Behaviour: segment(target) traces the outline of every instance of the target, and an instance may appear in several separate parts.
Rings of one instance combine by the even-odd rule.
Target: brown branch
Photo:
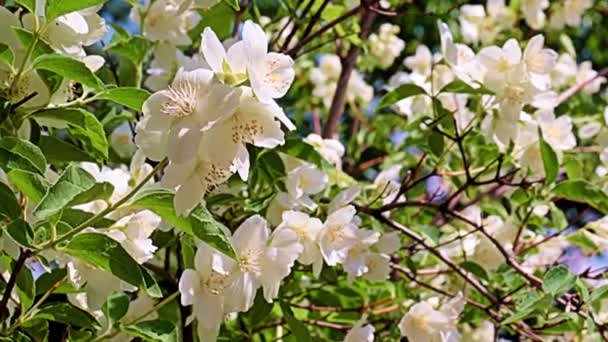
[[[356,45],[352,45],[349,50],[346,57],[342,61],[342,68],[337,82],[336,89],[329,111],[329,116],[323,128],[323,138],[332,138],[336,135],[338,126],[344,107],[347,89],[350,78],[360,52],[360,48]],[[375,13],[364,7],[361,17],[361,30],[359,36],[364,41],[369,35],[371,30],[371,26],[375,17]]]
[[[569,98],[577,93],[597,79],[608,75],[608,67],[602,69],[593,77],[587,80],[574,85],[559,95],[558,100],[558,104],[561,104]]]
[[[23,268],[26,260],[31,254],[31,250],[21,250],[18,258],[12,270],[11,274],[0,302],[0,316],[5,311],[8,301],[11,295],[13,289],[16,284],[17,278],[20,272]]]

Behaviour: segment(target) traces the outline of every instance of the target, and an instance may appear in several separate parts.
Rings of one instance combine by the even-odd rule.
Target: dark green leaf
[[[18,201],[13,192],[6,184],[0,182],[0,223],[3,219],[3,216],[9,219],[9,220],[18,218],[22,216],[21,208]]]
[[[105,316],[111,324],[118,321],[125,316],[128,311],[130,300],[128,296],[122,292],[118,292],[110,295],[107,299],[102,308]]]
[[[280,305],[283,316],[292,333],[293,333],[295,337],[297,342],[306,342],[313,341],[308,330],[304,324],[295,318],[291,309],[288,303],[282,302],[281,301]]]
[[[586,203],[603,213],[608,215],[608,197],[604,191],[602,191],[600,187],[594,186],[582,180],[569,180],[561,182],[554,187],[552,191],[554,195],[562,197],[577,202]]]
[[[93,316],[86,312],[67,303],[55,303],[46,305],[39,310],[34,317],[67,324],[79,327],[93,328],[99,326],[99,324]]]
[[[34,41],[34,35],[29,31],[21,28],[13,27],[13,31],[14,30],[19,40],[23,46],[30,46]],[[33,50],[32,59],[42,55],[54,53],[54,50],[45,42],[40,38],[36,40],[36,45]]]
[[[541,154],[545,173],[545,183],[548,184],[552,183],[556,178],[558,174],[559,170],[559,163],[557,155],[549,144],[543,138],[541,130],[539,128],[539,141]]]
[[[230,232],[225,226],[215,220],[212,215],[205,206],[199,205],[191,211],[190,215],[186,217],[177,215],[174,209],[173,204],[174,194],[169,191],[162,189],[151,189],[140,193],[131,205],[150,210],[160,216],[167,222],[179,229],[200,239],[230,257],[235,257],[235,253],[230,240]]]
[[[150,320],[128,325],[121,325],[121,330],[129,335],[141,338],[145,341],[160,342],[173,342],[177,341],[177,329],[174,323],[167,320],[159,320]]]
[[[427,95],[426,91],[422,88],[414,84],[410,84],[401,85],[395,89],[386,94],[381,98],[379,103],[377,107],[378,110],[389,106],[399,101],[412,96],[424,94]]]
[[[428,141],[429,146],[432,153],[437,156],[441,156],[443,152],[444,148],[444,138],[442,134],[437,131],[433,130],[434,131],[431,131],[429,136]]]
[[[103,234],[97,233],[82,233],[75,236],[68,244],[63,251],[68,254],[78,258],[90,264],[98,267],[113,274],[119,278],[131,284],[145,289],[152,297],[160,297],[162,294],[156,283],[146,270],[135,261],[123,248],[118,242]]]
[[[442,88],[440,92],[443,93],[454,93],[477,94],[486,94],[491,95],[494,93],[481,86],[478,88],[474,88],[464,82],[460,80],[456,80],[449,83]]]
[[[91,88],[99,91],[104,88],[103,82],[81,61],[62,55],[45,54],[40,56],[33,61],[33,68],[40,70],[46,70],[59,75],[69,80],[73,80]],[[52,3],[55,1],[50,1],[47,3]],[[56,1],[60,3],[64,1]]]
[[[97,118],[91,113],[81,109],[50,109],[33,113],[32,118],[40,120],[41,125],[49,124],[63,126],[67,125],[69,129],[70,134],[81,141],[90,150],[94,157],[101,159],[107,158],[108,154],[108,144],[103,127]]]
[[[10,223],[7,227],[5,232],[8,234],[13,241],[22,247],[32,249],[33,247],[34,233],[32,229],[28,223],[21,219],[17,219]]]
[[[77,147],[65,141],[56,138],[52,136],[43,135],[40,138],[38,145],[46,157],[51,161],[65,162],[76,161],[86,161],[93,162],[96,160],[84,151]]]
[[[132,36],[125,40],[121,40],[115,43],[109,45],[105,48],[109,51],[114,52],[123,56],[132,62],[135,66],[139,66],[142,64],[151,48],[151,43],[143,37],[136,36]]]

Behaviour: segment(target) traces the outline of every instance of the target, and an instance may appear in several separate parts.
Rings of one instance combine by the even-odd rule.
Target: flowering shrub
[[[601,255],[608,247],[608,110],[604,87],[608,68],[595,71],[590,56],[601,61],[602,17],[608,3],[593,0],[527,1],[488,0],[485,4],[396,0],[329,1],[171,0],[0,0],[0,269],[0,339],[10,341],[276,341],[384,341],[439,342],[472,341],[595,341],[608,339],[608,292]],[[111,21],[112,5],[131,12],[127,21]]]

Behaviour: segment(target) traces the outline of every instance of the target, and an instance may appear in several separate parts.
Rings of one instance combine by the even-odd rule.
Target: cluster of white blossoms
[[[462,35],[465,42],[475,44],[481,43],[484,44],[492,43],[502,31],[511,28],[515,23],[516,17],[506,5],[504,0],[488,0],[485,7],[482,5],[463,5],[460,9],[460,14],[459,19]]]
[[[341,61],[339,56],[331,54],[324,54],[319,57],[318,62],[318,66],[312,69],[310,75],[310,79],[314,86],[312,94],[316,97],[320,98],[325,107],[329,108],[336,90],[337,82],[342,69]],[[360,73],[354,69],[350,76],[346,92],[346,102],[350,104],[359,103],[364,105],[368,103],[372,100],[374,94],[373,87],[367,84]]]
[[[387,23],[383,23],[379,28],[379,32],[370,34],[369,38],[370,50],[371,54],[378,60],[379,67],[383,69],[390,67],[401,53],[405,47],[405,42],[397,36],[400,30],[398,26]]]
[[[412,306],[399,323],[399,328],[401,335],[406,337],[411,341],[429,341],[434,342],[438,341],[447,342],[457,342],[462,340],[457,328],[458,322],[458,317],[464,308],[465,302],[463,295],[459,294],[439,306],[439,298],[430,298],[426,301],[421,301]]]
[[[135,141],[149,159],[159,161],[167,157],[169,163],[162,180],[164,186],[177,189],[175,200],[176,211],[186,213],[200,202],[204,195],[226,181],[236,171],[244,181],[248,178],[250,164],[246,144],[267,148],[273,148],[284,143],[284,134],[281,128],[281,122],[290,130],[296,128],[273,99],[282,97],[286,93],[294,79],[293,61],[289,56],[267,51],[268,42],[265,33],[257,24],[247,20],[243,25],[242,40],[233,42],[226,48],[209,27],[202,33],[201,50],[206,66],[188,70],[180,68],[168,87],[155,93],[144,103],[142,120],[138,123]]]
[[[103,57],[96,55],[87,55],[84,48],[100,41],[108,31],[107,27],[103,18],[97,14],[102,6],[96,6],[60,16],[47,23],[44,14],[46,0],[37,0],[36,4],[37,14],[26,13],[21,18],[4,7],[0,7],[0,43],[5,44],[10,48],[14,55],[14,60],[10,64],[4,60],[0,61],[0,89],[7,89],[9,98],[14,104],[29,97],[27,101],[21,104],[21,108],[33,108],[64,103],[73,98],[72,81],[65,79],[57,89],[50,89],[35,70],[28,69],[14,82],[16,76],[27,55],[27,48],[19,39],[14,28],[21,28],[31,31],[40,28],[39,33],[46,43],[57,53],[81,60],[90,70],[95,71],[101,68],[105,62]]]

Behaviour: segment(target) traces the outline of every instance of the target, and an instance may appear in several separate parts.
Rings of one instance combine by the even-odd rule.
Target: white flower
[[[601,132],[602,126],[599,122],[595,121],[591,121],[587,123],[586,123],[578,129],[578,136],[582,139],[590,139],[596,136]]]
[[[582,16],[584,12],[593,6],[593,0],[565,0],[563,6],[563,10],[564,20],[566,24],[572,27],[576,27],[580,26]]]
[[[550,49],[543,48],[544,42],[544,37],[541,35],[536,35],[530,39],[524,51],[523,60],[526,66],[526,71],[530,74],[531,80],[539,90],[547,90],[550,86],[550,73],[556,64],[558,56],[556,52]]]
[[[303,250],[302,246],[297,240],[296,233],[290,230],[277,231],[270,238],[270,231],[265,220],[256,214],[244,221],[234,233],[232,238],[238,257],[238,263],[230,260],[233,264],[231,270],[233,281],[231,288],[231,295],[226,299],[229,307],[237,311],[246,311],[252,306],[257,289],[262,285],[265,299],[270,303],[278,294],[279,286],[282,279],[288,276],[295,261]]]
[[[268,43],[266,35],[260,26],[249,20],[244,23],[242,35],[243,39],[245,56],[247,57],[247,71],[252,90],[256,97],[263,102],[268,102],[275,98],[279,98],[285,95],[295,77],[295,72],[293,68],[294,63],[291,57],[278,53],[268,52]]]
[[[372,55],[378,59],[380,68],[386,68],[392,65],[401,52],[405,47],[405,42],[397,36],[400,30],[398,26],[387,23],[383,23],[380,27],[378,33],[373,33],[369,36],[370,52]]]
[[[487,44],[493,42],[499,33],[505,29],[509,28],[514,24],[515,18],[513,14],[505,5],[504,0],[488,0],[485,8],[481,5],[465,5],[461,7],[459,19],[464,40],[469,43],[480,43]]]
[[[193,305],[193,315],[198,321],[197,328],[198,336],[206,340],[215,341],[219,333],[219,329],[224,317],[224,314],[229,311],[225,307],[225,298],[227,295],[227,290],[231,285],[231,279],[228,271],[224,264],[226,257],[216,252],[205,244],[200,244],[196,253],[194,263],[195,269],[185,269],[179,281],[179,289],[181,296],[181,304],[185,306]]]
[[[109,138],[112,149],[116,152],[119,157],[124,158],[130,158],[133,154],[137,148],[133,141],[133,133],[129,124],[125,122],[114,129],[111,134]]]
[[[580,64],[576,76],[576,83],[579,84],[586,82],[592,79],[595,79],[582,88],[584,92],[591,94],[598,92],[602,84],[606,82],[606,77],[597,77],[597,71],[593,70],[592,65],[590,61],[586,61]]]
[[[287,193],[283,192],[279,192],[271,201],[266,211],[266,218],[272,226],[278,226],[282,221],[282,214],[286,211],[298,208],[299,204]]]
[[[57,18],[46,25],[46,29],[42,34],[43,37],[56,52],[75,57],[82,57],[87,55],[83,47],[93,45],[102,39],[109,31],[104,19],[97,13],[103,6],[96,6],[68,13]],[[23,16],[24,26],[29,29],[34,29],[33,14],[28,13]],[[44,10],[47,0],[37,0],[37,15],[42,18],[44,17]]]
[[[153,41],[164,41],[169,42],[175,45],[190,45],[192,42],[187,33],[200,21],[200,17],[196,12],[191,9],[191,1],[187,0],[157,0],[152,2],[148,7],[143,9],[144,14],[142,19],[139,7],[135,5],[131,12],[131,19],[140,26],[143,19],[143,27],[142,35],[147,38]]]
[[[311,133],[303,140],[307,143],[313,146],[318,153],[326,160],[337,168],[341,170],[342,162],[342,158],[345,152],[344,146],[339,140],[335,139],[325,139],[317,134]]]
[[[404,65],[411,70],[412,70],[413,74],[419,75],[425,79],[430,75],[432,68],[433,56],[430,50],[426,45],[421,44],[417,46],[415,55],[406,57],[404,61]]]
[[[543,134],[544,140],[556,151],[562,151],[571,149],[576,147],[576,139],[572,130],[573,127],[571,119],[568,115],[562,115],[556,118],[553,111],[545,110],[539,110],[535,115]]]
[[[460,340],[460,336],[457,329],[457,319],[463,307],[463,300],[461,294],[445,304],[440,310],[435,309],[432,305],[424,301],[418,303],[411,307],[407,314],[401,320],[399,324],[401,335],[406,337],[411,341],[448,342],[456,342]]]
[[[370,324],[363,325],[365,324],[365,317],[356,323],[347,333],[343,341],[344,342],[374,342],[374,336],[375,328]]]
[[[134,260],[140,264],[152,259],[157,248],[152,242],[151,235],[161,222],[160,217],[149,211],[146,210],[124,217],[115,223],[107,232],[108,235],[120,243],[125,250],[129,253]]]
[[[476,234],[479,240],[479,242],[475,249],[475,253],[471,259],[473,261],[485,268],[491,270],[498,268],[505,260],[503,255],[492,240],[482,233],[478,232]],[[510,251],[512,247],[513,241],[517,233],[517,228],[512,222],[505,222],[498,216],[493,215],[484,219],[483,224],[484,230],[502,245],[505,250]]]
[[[575,60],[571,55],[567,54],[563,54],[559,56],[559,57],[553,69],[550,74],[551,78],[551,82],[553,86],[557,88],[572,84],[576,82],[576,78],[578,70],[578,66]]]
[[[311,70],[310,79],[314,85],[313,96],[320,98],[325,106],[329,108],[335,92],[337,83],[341,70],[341,63],[340,59],[337,55],[327,54],[319,57],[319,65]],[[373,97],[373,88],[367,84],[359,73],[353,69],[347,88],[346,94],[347,102],[360,102],[364,104],[368,103]]]
[[[355,216],[356,212],[354,206],[348,205],[329,214],[325,222],[322,230],[319,236],[319,243],[324,260],[330,267],[345,262],[349,249],[355,245],[358,241],[358,222]]]
[[[328,176],[322,171],[317,169],[314,165],[307,163],[303,163],[288,171],[286,186],[289,194],[295,201],[304,206],[311,209],[316,207],[316,203],[308,196],[310,195],[316,194],[326,189],[328,182]]]
[[[275,232],[277,232],[283,229],[293,231],[297,237],[298,242],[303,246],[303,250],[297,260],[304,265],[312,265],[313,269],[313,273],[317,276],[320,274],[323,264],[323,259],[317,242],[319,234],[323,227],[322,222],[317,218],[313,218],[304,213],[295,211],[285,211],[282,215],[282,222],[277,228]]]
[[[438,20],[438,27],[440,35],[441,49],[441,55],[457,77],[471,86],[475,88],[479,87],[477,83],[483,80],[485,72],[484,68],[481,66],[472,49],[464,44],[458,44],[454,43],[452,34],[449,29],[446,23]]]
[[[359,195],[361,191],[361,189],[358,185],[354,185],[342,191],[332,199],[328,206],[327,210],[328,214],[330,214],[342,208],[347,206],[353,202]]]
[[[243,82],[247,79],[247,59],[245,53],[243,40],[234,43],[226,50],[212,29],[208,27],[203,31],[200,50],[209,66],[219,80],[226,84],[237,85]]]
[[[548,0],[523,0],[520,5],[523,14],[527,24],[534,30],[538,30],[542,29],[545,24],[546,17],[544,11],[544,10],[548,8],[550,4]]]

